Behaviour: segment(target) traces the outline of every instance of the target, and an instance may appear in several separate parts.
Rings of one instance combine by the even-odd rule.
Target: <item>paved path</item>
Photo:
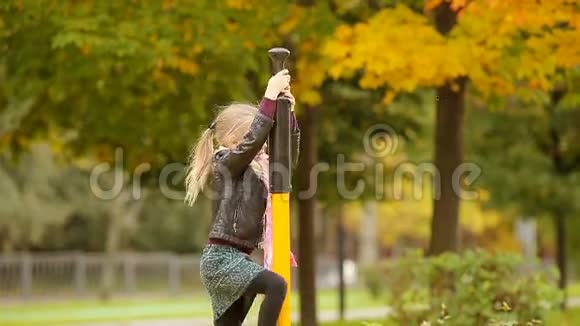
[[[205,318],[190,318],[188,319],[150,320],[138,321],[101,323],[92,325],[93,326],[212,326],[212,320]],[[372,308],[351,310],[346,312],[345,319],[351,320],[378,319],[389,314],[391,309],[387,307],[385,308]],[[322,322],[338,320],[338,313],[334,311],[324,311],[319,314],[318,319]],[[570,307],[576,307],[580,306],[580,297],[575,297],[568,300]],[[245,324],[250,325],[256,325],[256,320],[250,320]],[[298,320],[298,314],[293,314],[292,318],[293,322]]]
[[[212,320],[205,318],[189,318],[186,319],[154,320],[115,322],[96,324],[90,326],[212,326]],[[367,309],[358,309],[347,312],[345,317],[348,320],[375,319],[383,317],[389,313],[390,309],[386,308],[371,308]],[[319,314],[318,318],[320,322],[330,321],[338,320],[338,314],[333,311],[324,311]],[[256,325],[256,320],[250,320],[244,325]],[[293,313],[292,320],[294,321],[298,321],[298,315]]]

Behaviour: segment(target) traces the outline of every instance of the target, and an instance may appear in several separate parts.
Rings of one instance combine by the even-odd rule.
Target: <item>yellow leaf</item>
[[[278,28],[278,32],[283,35],[289,34],[291,32],[297,27],[299,23],[303,18],[304,14],[304,9],[301,7],[293,4],[289,6],[288,14],[288,18],[283,21]]]
[[[193,46],[192,50],[192,54],[198,54],[202,52],[203,50],[203,46],[199,44],[197,44]]]
[[[175,69],[185,74],[193,75],[198,72],[199,68],[198,64],[188,59],[180,57],[172,57],[167,60],[167,66]]]
[[[193,36],[191,31],[192,30],[188,29],[184,32],[183,36],[183,40],[186,42],[188,42],[192,40],[192,36]]]
[[[163,0],[162,5],[162,9],[166,11],[169,10],[176,8],[177,2],[176,0]]]
[[[255,44],[251,41],[249,40],[245,40],[243,43],[243,47],[246,49],[250,50],[254,50],[256,48]]]
[[[234,9],[241,10],[248,10],[252,9],[252,2],[249,0],[227,0],[226,3],[227,6]]]
[[[80,47],[79,49],[82,54],[86,56],[86,55],[90,54],[91,50],[91,46],[90,45],[85,43],[85,44]]]
[[[239,24],[235,22],[227,22],[225,25],[227,31],[230,32],[236,32],[239,28]]]
[[[387,91],[389,92],[386,92],[382,100],[382,102],[386,105],[387,105],[391,104],[394,99],[396,95],[396,93],[391,91]]]
[[[443,1],[444,0],[427,0],[425,1],[424,10],[427,11],[431,11],[440,5]]]

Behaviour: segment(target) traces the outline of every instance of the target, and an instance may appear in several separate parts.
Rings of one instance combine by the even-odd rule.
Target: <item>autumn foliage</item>
[[[530,87],[548,90],[554,82],[559,68],[570,68],[580,64],[580,12],[576,1],[559,0],[549,1],[517,0],[498,1],[494,0],[452,1],[452,8],[458,12],[457,26],[446,36],[440,35],[430,21],[433,11],[442,1],[427,1],[423,12],[417,12],[404,5],[383,9],[367,21],[354,24],[345,24],[338,27],[333,38],[326,43],[324,53],[333,60],[328,74],[335,79],[360,75],[360,86],[367,89],[386,87],[385,102],[390,102],[397,93],[411,92],[418,88],[439,86],[458,77],[467,77],[478,91],[485,95],[513,95],[519,87]]]

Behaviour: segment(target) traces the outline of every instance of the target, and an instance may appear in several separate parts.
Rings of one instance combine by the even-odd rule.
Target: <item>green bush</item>
[[[377,299],[383,296],[385,291],[384,285],[382,284],[383,280],[383,275],[381,274],[382,270],[373,264],[372,266],[365,266],[361,268],[363,282],[365,287],[367,288],[372,298]]]
[[[554,285],[558,273],[553,269],[544,269],[537,261],[525,263],[519,255],[505,253],[493,254],[480,250],[464,252],[460,254],[448,253],[435,257],[424,257],[421,252],[410,252],[400,259],[380,265],[374,272],[367,271],[367,275],[372,276],[368,284],[377,293],[382,292],[375,288],[381,286],[385,287],[384,291],[389,294],[390,304],[393,309],[392,318],[402,325],[439,324],[463,326],[488,325],[532,325],[544,319],[546,313],[561,302],[563,295]],[[380,280],[375,276],[380,274]]]

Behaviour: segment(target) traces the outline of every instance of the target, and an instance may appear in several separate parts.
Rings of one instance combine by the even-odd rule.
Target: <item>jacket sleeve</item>
[[[231,177],[235,177],[241,175],[262,148],[266,140],[273,125],[273,120],[263,113],[262,109],[256,115],[250,126],[249,130],[244,136],[241,142],[235,147],[231,149],[225,149],[218,151],[215,155],[216,162],[230,173]]]

